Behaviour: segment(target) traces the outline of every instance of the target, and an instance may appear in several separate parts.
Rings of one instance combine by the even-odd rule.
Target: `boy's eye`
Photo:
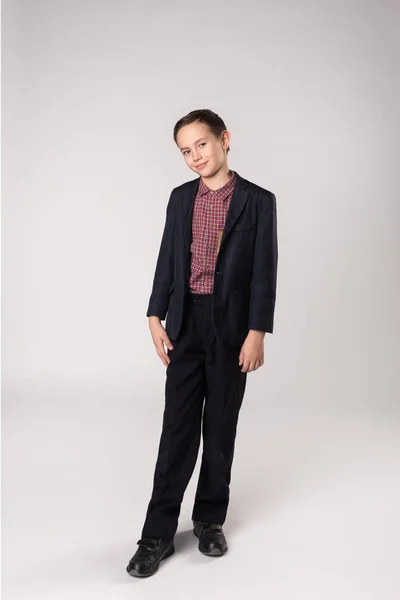
[[[205,145],[206,145],[206,142],[203,142],[199,144],[200,146]],[[185,155],[188,151],[189,153],[189,150],[185,150],[184,152],[183,150],[183,155]]]

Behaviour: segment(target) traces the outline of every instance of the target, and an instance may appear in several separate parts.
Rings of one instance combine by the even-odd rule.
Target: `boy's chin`
[[[204,168],[198,169],[194,169],[194,170],[198,175],[209,174],[211,171],[212,170],[209,164],[207,164]]]

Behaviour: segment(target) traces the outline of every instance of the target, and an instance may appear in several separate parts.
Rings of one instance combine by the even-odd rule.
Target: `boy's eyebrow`
[[[201,137],[203,138],[200,138],[193,143],[196,144],[200,141],[204,139],[208,139],[205,137]],[[181,146],[180,150],[188,149],[190,148],[182,147]]]

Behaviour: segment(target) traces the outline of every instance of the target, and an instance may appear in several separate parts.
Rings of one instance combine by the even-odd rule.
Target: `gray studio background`
[[[398,599],[399,477],[399,285],[398,110],[398,3],[387,1],[303,1],[214,3],[50,0],[2,2],[3,203],[2,208],[2,450],[3,600],[41,599],[178,598],[244,597],[296,600]],[[274,335],[265,334],[265,365],[249,376],[238,427],[229,514],[224,528],[231,551],[219,562],[200,555],[189,521],[199,463],[185,495],[176,542],[177,553],[149,580],[134,580],[124,570],[136,548],[150,495],[162,419],[165,368],[155,352],[145,316],[170,190],[197,175],[188,169],[171,137],[177,119],[195,108],[211,108],[222,116],[232,137],[229,167],[277,194],[279,261]]]

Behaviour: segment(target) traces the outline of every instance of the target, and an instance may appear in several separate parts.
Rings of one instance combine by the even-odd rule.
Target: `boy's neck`
[[[224,185],[230,180],[233,175],[232,169],[231,171],[226,164],[226,167],[219,169],[215,174],[210,177],[200,177],[210,190],[216,190],[220,188]]]

